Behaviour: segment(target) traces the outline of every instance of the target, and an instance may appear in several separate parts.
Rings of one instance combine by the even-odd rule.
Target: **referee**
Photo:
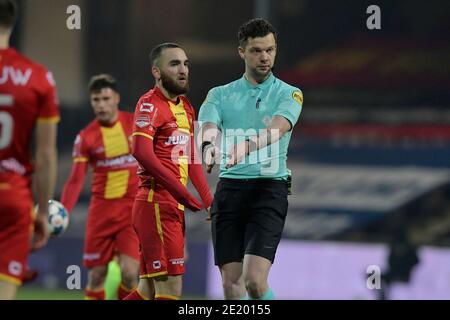
[[[202,125],[202,151],[210,173],[215,163],[220,162],[220,180],[218,184],[211,209],[212,231],[215,259],[221,273],[225,299],[245,299],[247,294],[249,299],[274,299],[274,295],[268,284],[268,276],[281,236],[287,214],[290,173],[286,166],[287,152],[292,130],[299,117],[303,102],[303,96],[300,90],[283,82],[275,77],[272,72],[277,50],[276,31],[270,23],[262,19],[253,19],[241,26],[238,33],[239,46],[238,51],[245,64],[245,72],[242,78],[225,85],[211,89],[200,109],[199,120]]]

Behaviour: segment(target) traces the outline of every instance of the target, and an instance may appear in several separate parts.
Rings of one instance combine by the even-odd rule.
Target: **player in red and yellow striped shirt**
[[[141,271],[138,289],[130,295],[127,299],[141,299],[149,295],[149,289],[154,283],[155,299],[178,299],[182,294],[182,276],[184,272],[184,207],[194,211],[210,207],[212,199],[200,161],[195,161],[195,143],[193,137],[194,110],[185,95],[188,89],[188,61],[185,53],[177,44],[161,44],[151,52],[152,73],[156,81],[156,86],[141,97],[136,106],[133,139],[133,154],[139,162],[139,173],[140,183],[133,209],[133,223],[140,240]],[[203,205],[186,188],[189,177],[202,199]]]
[[[73,156],[73,165],[71,174],[65,185],[61,201],[70,212],[74,208],[79,196],[89,164],[93,169],[90,205],[89,209],[84,250],[83,263],[89,270],[88,281],[86,292],[86,299],[104,299],[104,291],[103,287],[109,261],[117,254],[121,268],[122,283],[119,289],[118,297],[123,298],[136,286],[139,263],[139,242],[131,222],[132,207],[138,184],[137,172],[137,162],[131,154],[131,137],[133,126],[133,114],[119,111],[118,107],[120,100],[116,87],[116,81],[109,75],[99,75],[93,77],[90,84],[90,99],[96,118],[77,135],[75,142]]]
[[[14,298],[18,287],[22,282],[30,249],[30,238],[34,232],[33,249],[40,249],[47,243],[49,232],[47,225],[48,201],[53,195],[56,180],[57,162],[57,124],[59,120],[59,108],[53,78],[46,68],[33,62],[9,46],[9,40],[16,17],[16,6],[12,0],[0,0],[0,300]],[[31,161],[31,141],[34,134],[36,141],[35,163],[37,195],[40,211],[36,217],[33,216],[33,197],[31,187],[33,168]]]

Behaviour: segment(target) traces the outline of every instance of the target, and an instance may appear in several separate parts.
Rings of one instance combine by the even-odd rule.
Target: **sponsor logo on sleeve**
[[[141,115],[137,117],[135,122],[137,127],[142,128],[143,128],[150,125],[150,119],[148,115]]]
[[[303,95],[301,91],[294,91],[292,95],[293,99],[298,103],[301,105],[303,105]]]
[[[175,258],[173,259],[169,259],[169,262],[173,265],[183,265],[184,263],[184,258]]]
[[[154,108],[154,105],[150,103],[142,103],[140,106],[140,112],[146,113],[150,113],[153,112]]]

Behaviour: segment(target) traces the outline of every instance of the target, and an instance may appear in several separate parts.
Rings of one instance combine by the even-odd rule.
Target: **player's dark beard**
[[[188,78],[186,75],[186,85],[183,87],[179,86],[176,81],[172,79],[162,72],[161,71],[161,76],[162,86],[169,92],[175,95],[179,95],[187,93],[189,90],[189,85]]]

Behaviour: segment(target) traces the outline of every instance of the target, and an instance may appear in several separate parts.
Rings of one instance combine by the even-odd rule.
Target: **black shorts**
[[[249,254],[260,256],[269,260],[273,263],[277,247],[281,238],[288,209],[288,187],[286,181],[269,179],[252,179],[246,180],[221,178],[217,186],[211,210],[212,222],[212,236],[214,248],[215,264],[220,266],[232,262],[242,262],[244,255]]]

